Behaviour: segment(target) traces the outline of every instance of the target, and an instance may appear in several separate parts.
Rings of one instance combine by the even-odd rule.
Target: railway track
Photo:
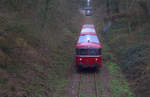
[[[69,88],[68,93],[69,93],[68,97],[102,97],[101,94],[98,89],[98,84],[99,78],[98,80],[99,76],[99,72],[90,72],[87,71],[83,72],[74,72],[75,74],[74,73],[71,79],[71,83],[70,84],[71,88]]]
[[[86,72],[78,72],[74,69],[73,71],[72,69],[72,77],[70,78],[70,82],[69,86],[70,86],[68,89],[67,93],[67,97],[114,97],[113,94],[110,89],[111,89],[108,83],[111,78],[109,74],[106,72],[108,72],[105,67],[101,69],[104,69],[100,71],[98,72],[84,71]]]

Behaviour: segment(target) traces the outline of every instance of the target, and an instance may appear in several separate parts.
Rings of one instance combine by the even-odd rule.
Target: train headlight
[[[78,59],[81,61],[82,61],[82,58]]]
[[[98,58],[94,59],[97,61],[98,61]]]

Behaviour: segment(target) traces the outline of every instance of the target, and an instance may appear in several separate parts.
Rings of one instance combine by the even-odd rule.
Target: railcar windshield
[[[92,48],[94,49],[76,49],[76,55],[91,55],[89,56],[97,55],[101,55],[101,49],[96,49]]]
[[[80,49],[80,55],[88,55],[88,49]]]
[[[88,55],[88,51],[89,53],[88,49],[76,49],[76,55]]]
[[[101,50],[99,49],[89,49],[89,55],[101,55]]]

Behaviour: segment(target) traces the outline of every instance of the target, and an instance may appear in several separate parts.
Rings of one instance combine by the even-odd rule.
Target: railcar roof
[[[101,48],[101,43],[80,43],[76,45],[76,48]]]
[[[83,28],[86,27],[93,27],[94,29],[94,25],[92,24],[85,24],[84,23]]]
[[[97,33],[96,32],[94,28],[83,28],[81,31],[81,33],[89,32],[93,33]]]
[[[100,42],[97,36],[95,35],[82,35],[84,36],[80,36],[78,40],[78,43],[85,43],[89,42],[94,43],[100,43]]]
[[[80,35],[98,35],[96,33],[90,32],[83,32],[85,33],[80,33]]]

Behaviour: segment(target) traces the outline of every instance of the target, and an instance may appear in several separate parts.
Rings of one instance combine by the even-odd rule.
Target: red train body
[[[88,24],[87,24],[83,26],[79,37],[78,41],[76,45],[76,66],[80,68],[98,68],[102,66],[102,62],[101,49],[101,44],[98,38],[95,30],[94,25]],[[89,33],[90,32],[92,33]]]

